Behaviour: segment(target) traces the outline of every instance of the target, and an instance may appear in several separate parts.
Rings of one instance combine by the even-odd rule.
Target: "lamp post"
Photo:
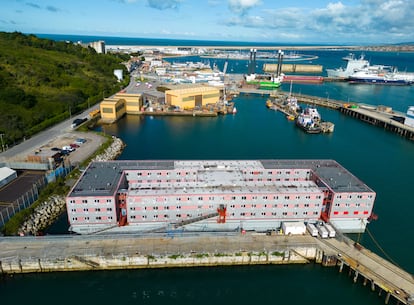
[[[2,152],[6,151],[5,150],[4,148],[3,137],[5,134],[3,133],[0,134],[2,148]]]

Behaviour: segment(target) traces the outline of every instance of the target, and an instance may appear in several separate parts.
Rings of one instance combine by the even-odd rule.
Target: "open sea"
[[[258,95],[241,95],[233,100],[239,112],[235,115],[220,116],[216,118],[127,116],[115,124],[104,127],[106,132],[121,138],[127,145],[119,159],[335,159],[378,193],[373,211],[380,217],[370,224],[366,233],[350,236],[366,247],[400,266],[410,273],[414,273],[414,261],[412,257],[412,237],[414,232],[412,188],[414,184],[414,143],[395,134],[344,115],[334,110],[318,108],[324,120],[333,122],[336,126],[333,134],[307,135],[280,113],[265,108],[266,97]],[[384,303],[384,297],[359,283],[354,284],[346,272],[340,274],[336,268],[325,268],[318,265],[306,265],[224,267],[204,268],[83,272],[17,275],[0,280],[0,304],[7,304],[89,304],[230,304],[298,304],[338,305],[351,304],[360,305]],[[414,86],[395,87],[363,85],[352,85],[345,83],[324,83],[316,85],[293,85],[291,92],[392,107],[396,111],[406,112],[409,105],[414,105]],[[368,52],[364,55],[371,63],[397,66],[399,70],[414,72],[414,53]],[[338,67],[344,64],[341,59],[348,51],[307,50],[299,53],[319,56],[311,63],[323,65],[324,69]],[[113,38],[92,37],[91,41],[102,39],[108,44],[121,45],[199,45],[183,41]],[[228,73],[247,73],[246,61],[230,60],[228,68]],[[49,230],[49,234],[62,234],[67,228],[67,222],[64,216]],[[174,58],[174,61],[206,61],[205,57]],[[61,40],[86,41],[86,37],[62,36]],[[207,59],[222,68],[225,60]],[[289,92],[289,84],[283,84],[282,90]],[[258,73],[264,62],[258,61]],[[224,44],[221,42],[210,42],[210,45]],[[201,46],[209,42],[199,42]]]

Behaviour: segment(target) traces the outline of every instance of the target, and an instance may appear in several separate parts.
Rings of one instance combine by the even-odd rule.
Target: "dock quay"
[[[173,231],[161,234],[131,235],[133,234],[76,236],[10,237],[0,239],[0,273],[4,276],[17,273],[125,269],[238,265],[297,264],[318,263],[328,267],[337,267],[340,273],[347,270],[354,283],[362,282],[363,286],[367,285],[388,303],[392,298],[400,304],[414,304],[414,279],[412,275],[345,237],[339,234],[336,238],[324,239],[307,235],[285,235],[248,232],[244,234],[237,232],[194,233],[179,231]]]
[[[399,267],[382,258],[376,254],[365,248],[361,245],[341,235],[338,239],[318,239],[320,249],[329,257],[329,251],[335,256],[334,263],[338,268],[339,272],[348,272],[348,276],[351,277],[354,283],[361,282],[363,286],[369,285],[371,291],[377,291],[379,296],[384,295],[384,303],[388,304],[391,297],[399,304],[414,304],[414,296],[413,292],[414,284],[414,279],[413,275],[405,271]]]
[[[169,111],[144,111],[140,114],[148,116],[180,116],[209,117],[216,117],[218,116],[218,112],[208,111],[181,111],[177,112]]]
[[[362,121],[382,128],[395,133],[412,141],[414,141],[414,128],[404,124],[405,114],[401,112],[394,111],[388,107],[382,106],[368,105],[363,103],[349,102],[300,94],[294,94],[300,104],[301,103],[333,109],[337,110],[346,115],[353,117]],[[248,88],[238,88],[236,94],[240,93],[247,94],[258,94],[262,96],[268,95],[271,98],[276,98],[282,96],[287,96],[287,92],[263,90]]]

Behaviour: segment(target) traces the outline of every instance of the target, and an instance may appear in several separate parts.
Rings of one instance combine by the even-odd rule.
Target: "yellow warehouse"
[[[113,98],[105,98],[100,104],[101,119],[105,122],[111,123],[116,121],[124,115],[125,115],[126,111],[126,105],[125,107],[126,102],[125,99]]]
[[[139,114],[141,110],[142,104],[142,98],[141,94],[124,93],[120,92],[121,93],[117,93],[114,97],[116,99],[124,99],[125,101],[125,109],[126,113],[131,114]]]
[[[169,105],[178,107],[181,109],[192,109],[196,107],[200,107],[210,104],[217,103],[220,98],[220,89],[212,86],[194,86],[190,87],[176,89],[165,91],[166,100],[166,104]]]

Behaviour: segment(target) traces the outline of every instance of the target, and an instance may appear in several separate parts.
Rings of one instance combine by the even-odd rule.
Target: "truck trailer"
[[[334,238],[336,236],[336,232],[334,228],[329,224],[324,224],[324,225],[328,232],[328,236],[331,238]]]
[[[311,223],[308,223],[306,227],[307,227],[307,229],[311,236],[316,237],[318,236],[318,231],[315,225]]]
[[[328,230],[327,230],[325,226],[321,225],[318,225],[317,228],[319,234],[321,238],[328,238],[329,236]]]

